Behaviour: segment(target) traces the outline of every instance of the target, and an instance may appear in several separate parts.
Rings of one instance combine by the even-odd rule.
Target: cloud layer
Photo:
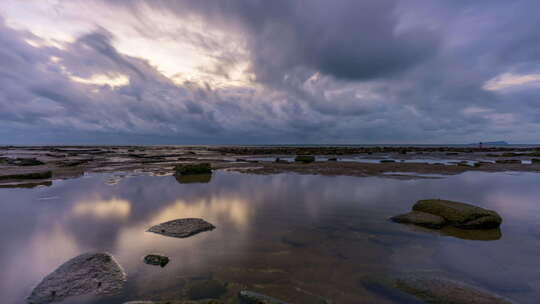
[[[540,28],[535,26],[538,4],[534,1],[396,1],[392,0],[370,1],[340,0],[330,3],[322,0],[306,1],[211,1],[123,0],[25,1],[8,0],[0,4],[0,144],[109,143],[174,144],[357,143],[456,143],[502,139],[514,142],[540,143]]]

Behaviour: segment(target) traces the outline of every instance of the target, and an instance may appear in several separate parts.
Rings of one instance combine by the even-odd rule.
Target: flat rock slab
[[[364,278],[362,282],[363,286],[369,290],[383,295],[393,299],[400,303],[430,303],[453,304],[512,304],[513,302],[507,299],[480,288],[442,276],[438,274],[418,272],[419,273],[409,273],[389,275],[375,275]]]
[[[428,213],[416,211],[411,211],[411,212],[404,214],[392,217],[391,220],[398,223],[413,224],[421,226],[430,228],[439,229],[443,227],[446,223],[446,221],[443,217],[436,215]]]
[[[69,297],[89,294],[102,295],[111,295],[120,291],[123,287],[126,280],[126,275],[122,268],[110,254],[106,253],[85,253],[74,258],[66,262],[42,280],[27,299],[27,302],[33,304],[40,304],[61,301]]]
[[[499,227],[502,222],[502,218],[494,211],[463,203],[445,200],[435,199],[419,200],[413,207],[413,211],[416,211],[428,213],[442,217],[447,220],[450,225],[464,229],[489,229]]]
[[[254,292],[245,290],[243,290],[239,292],[239,297],[241,301],[242,304],[287,304],[286,302],[279,300],[269,296]]]
[[[186,218],[184,219],[178,219],[162,223],[151,227],[147,231],[171,237],[184,238],[197,234],[201,232],[208,231],[215,229],[215,226],[209,223],[202,219],[194,218]]]

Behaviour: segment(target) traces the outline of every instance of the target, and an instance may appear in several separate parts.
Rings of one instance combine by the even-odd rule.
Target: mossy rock
[[[391,220],[398,223],[413,224],[421,226],[430,228],[439,229],[443,227],[446,223],[446,221],[443,217],[436,215],[424,212],[415,211],[411,211],[411,212],[404,214],[392,217]]]
[[[315,161],[315,157],[311,155],[297,155],[295,159],[296,162],[310,163]]]
[[[442,217],[447,220],[450,225],[460,228],[467,229],[489,229],[499,227],[502,222],[502,219],[498,213],[494,211],[463,203],[445,200],[435,199],[419,200],[413,207],[413,211],[418,211],[433,214]]]
[[[176,174],[182,175],[203,174],[211,174],[212,172],[211,164],[209,163],[196,163],[194,164],[187,164],[177,165],[175,168]]]

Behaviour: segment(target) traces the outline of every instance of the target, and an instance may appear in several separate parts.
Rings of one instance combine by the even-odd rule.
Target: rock
[[[165,256],[163,256],[156,254],[150,254],[144,257],[144,261],[146,264],[153,265],[157,265],[163,267],[165,267],[169,262],[169,258]]]
[[[197,234],[201,232],[207,231],[215,229],[215,226],[201,219],[195,218],[187,218],[185,219],[178,219],[162,223],[151,227],[147,231],[167,236],[181,238],[185,238]]]
[[[208,183],[210,182],[212,178],[212,174],[190,174],[188,175],[175,175],[175,179],[176,179],[178,183],[182,184],[199,183]]]
[[[187,293],[188,297],[192,300],[209,299],[216,299],[227,292],[226,284],[223,283],[217,280],[210,280],[195,281],[189,284],[187,288]]]
[[[536,164],[534,163],[540,164],[540,159],[536,158],[532,158],[534,159],[531,159],[531,163]]]
[[[413,206],[413,210],[432,214],[440,216],[447,220],[449,224],[458,228],[467,229],[490,229],[499,227],[502,222],[502,218],[494,211],[485,209],[475,206],[469,204],[445,200],[435,199],[429,199],[425,200],[420,200]]]
[[[411,212],[404,214],[392,217],[391,220],[398,223],[413,224],[430,228],[440,229],[446,224],[446,220],[440,216],[428,213],[416,211],[411,211]]]
[[[388,275],[374,275],[363,278],[361,283],[366,289],[390,298],[400,303],[429,303],[452,304],[511,304],[511,301],[500,296],[475,286],[439,275],[439,274],[428,272],[419,272],[415,273],[407,273]]]
[[[12,161],[13,164],[21,166],[33,166],[44,165],[45,163],[36,159],[37,158],[18,158]]]
[[[311,155],[297,155],[295,159],[295,162],[310,163],[315,161],[315,157]]]
[[[379,163],[394,163],[395,161],[396,160],[388,159],[384,159],[379,161],[381,162]]]
[[[507,159],[505,160],[497,160],[494,162],[501,164],[521,164],[521,160],[513,159]]]
[[[66,262],[42,280],[27,299],[28,303],[34,304],[49,303],[63,300],[69,297],[89,294],[104,295],[111,295],[119,292],[123,287],[127,277],[121,267],[109,253],[85,253],[74,258]]]
[[[5,179],[47,179],[52,177],[52,171],[42,171],[38,172],[22,173],[16,174],[4,175],[0,175],[0,180]]]
[[[210,163],[196,163],[194,164],[187,164],[177,165],[175,168],[176,174],[184,175],[197,174],[211,174],[212,172],[211,166]]]
[[[285,302],[271,297],[251,291],[243,290],[239,292],[239,297],[241,301],[242,304],[288,304]]]
[[[328,158],[327,161],[337,161],[339,160],[335,157],[331,157],[333,158]]]

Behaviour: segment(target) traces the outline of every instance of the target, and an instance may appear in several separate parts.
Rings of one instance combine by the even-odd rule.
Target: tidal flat
[[[44,277],[72,258],[88,252],[108,252],[126,273],[125,287],[115,295],[72,297],[54,303],[123,303],[131,301],[152,301],[158,303],[204,303],[210,299],[216,303],[237,303],[241,291],[247,290],[289,303],[423,303],[420,299],[396,294],[386,282],[393,278],[437,278],[430,282],[458,282],[454,285],[441,283],[442,293],[466,286],[500,297],[502,303],[535,303],[540,295],[540,274],[535,267],[540,251],[539,165],[520,161],[533,159],[538,150],[456,152],[438,151],[358,151],[306,151],[316,159],[309,163],[275,162],[276,157],[283,161],[299,152],[273,151],[267,155],[253,150],[242,152],[210,148],[86,147],[12,147],[3,150],[3,175],[12,175],[2,181],[0,223],[2,246],[0,250],[0,293],[4,303],[23,303]],[[487,230],[433,229],[391,222],[389,218],[409,211],[418,200],[437,198],[469,203],[498,212],[503,220],[500,228]],[[216,228],[185,238],[176,238],[146,231],[151,227],[180,218],[202,218]],[[212,163],[213,174],[174,176],[174,165],[203,162]],[[32,179],[13,178],[14,174],[51,170],[51,177]],[[144,263],[149,253],[167,257],[167,263],[161,267]],[[417,163],[418,159],[448,159],[447,163]],[[16,164],[16,158],[37,159],[32,165]],[[396,163],[362,162],[363,159],[393,159]],[[520,163],[495,163],[496,159],[519,159]],[[479,166],[461,161],[486,163]]]

